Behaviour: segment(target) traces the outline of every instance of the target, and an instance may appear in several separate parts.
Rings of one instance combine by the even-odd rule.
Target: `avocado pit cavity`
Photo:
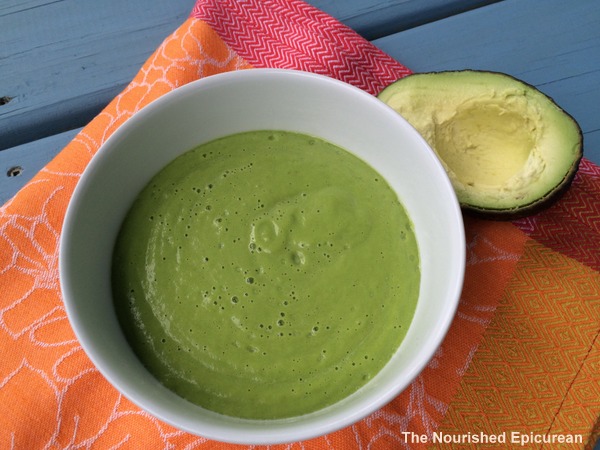
[[[508,183],[523,171],[528,160],[535,151],[537,134],[535,125],[520,111],[508,109],[499,103],[478,103],[466,105],[448,120],[436,126],[435,134],[435,148],[448,169],[453,171],[457,181],[469,186],[479,186],[483,188],[493,188],[500,187]]]

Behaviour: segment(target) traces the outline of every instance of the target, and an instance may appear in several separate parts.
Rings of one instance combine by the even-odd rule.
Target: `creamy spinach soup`
[[[418,250],[411,222],[396,194],[376,171],[357,157],[332,144],[310,136],[288,132],[256,131],[225,137],[200,146],[180,156],[157,174],[139,195],[125,219],[116,244],[113,263],[113,288],[116,311],[129,343],[148,370],[168,388],[192,402],[221,414],[254,419],[284,418],[317,410],[350,395],[378,373],[397,349],[409,327],[417,302],[420,278]]]

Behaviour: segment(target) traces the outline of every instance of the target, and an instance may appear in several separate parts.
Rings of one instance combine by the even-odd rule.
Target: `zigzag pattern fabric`
[[[376,48],[353,31],[330,16],[302,1],[296,0],[271,0],[264,2],[227,0],[217,0],[208,2],[197,2],[191,15],[209,24],[227,44],[234,48],[237,54],[256,67],[269,67],[302,70],[330,76],[361,88],[376,95],[383,87],[399,78],[408,74],[410,70]]]
[[[70,328],[62,302],[58,276],[58,247],[65,210],[75,186],[91,157],[120,125],[149,102],[186,83],[224,71],[274,67],[309,71],[332,76],[375,94],[391,82],[411,71],[329,16],[299,0],[198,0],[189,19],[162,43],[131,82],[52,162],[0,210],[0,365],[0,448],[13,449],[77,448],[212,449],[244,449],[191,435],[160,422],[125,399],[103,378],[84,353]],[[572,187],[556,205],[541,214],[511,223],[466,219],[467,267],[460,307],[445,340],[428,366],[403,393],[379,411],[346,429],[308,441],[269,447],[285,449],[335,449],[511,448],[511,438],[519,448],[558,448],[542,439],[577,438],[577,443],[559,448],[591,448],[600,431],[600,215],[600,168],[585,159]],[[505,438],[505,445],[489,441]]]
[[[600,206],[600,168],[584,158],[580,165],[579,171],[571,187],[558,204],[544,214],[518,221],[515,224],[531,237],[539,242],[584,264],[600,271],[600,222],[599,218]]]

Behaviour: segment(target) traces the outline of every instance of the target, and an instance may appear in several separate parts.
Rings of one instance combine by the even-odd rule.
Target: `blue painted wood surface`
[[[8,199],[47,162],[128,83],[151,53],[167,35],[177,28],[189,14],[195,0],[98,0],[91,2],[76,0],[3,0],[0,4],[0,88],[0,105],[0,205]],[[527,0],[308,0],[314,5],[337,18],[415,71],[475,68],[507,72],[535,85],[552,97],[578,120],[585,133],[586,157],[600,164],[600,3],[596,0]]]

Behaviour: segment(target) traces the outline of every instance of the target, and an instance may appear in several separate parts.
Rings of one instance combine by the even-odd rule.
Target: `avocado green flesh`
[[[204,144],[180,156],[160,172],[139,195],[125,219],[116,244],[113,261],[113,289],[116,312],[129,343],[148,370],[168,388],[192,402],[222,414],[252,419],[284,418],[308,413],[332,404],[357,391],[385,366],[403,340],[415,311],[420,285],[419,251],[411,220],[394,191],[374,169],[358,158],[335,145],[307,135],[278,131],[257,131],[233,135]]]
[[[515,215],[553,199],[573,178],[582,154],[581,131],[575,120],[561,109],[548,97],[536,89],[506,74],[465,70],[410,75],[391,84],[379,94],[379,98],[395,110],[417,129],[438,155],[448,174],[460,202],[465,208],[479,211],[504,212]]]

